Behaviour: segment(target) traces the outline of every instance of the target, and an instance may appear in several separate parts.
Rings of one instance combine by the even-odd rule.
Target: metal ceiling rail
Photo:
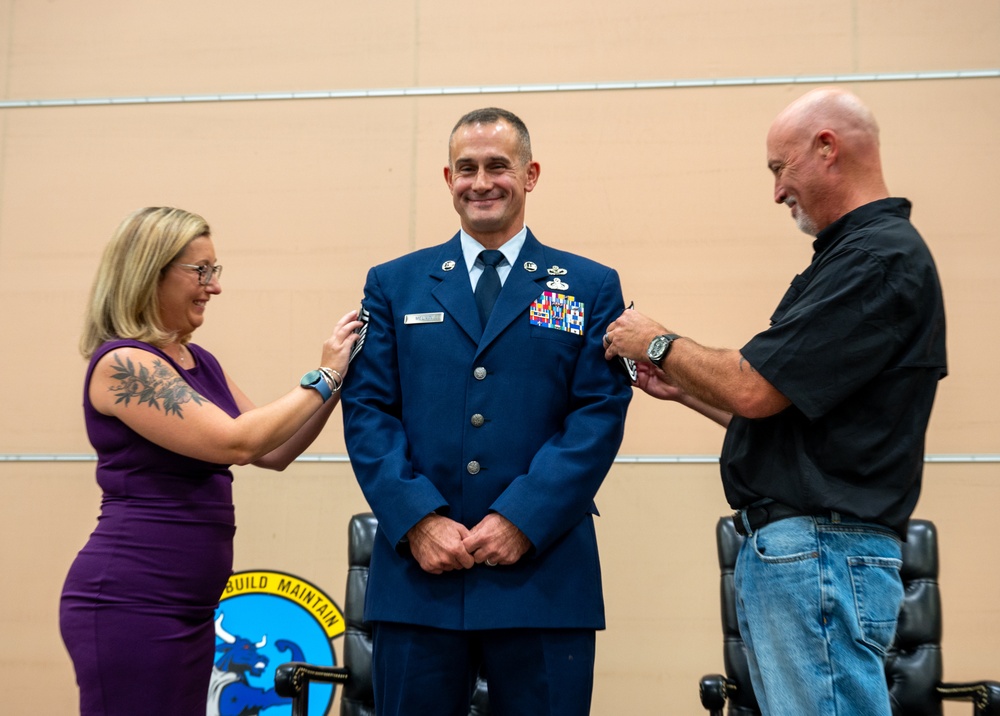
[[[150,96],[0,100],[0,109],[203,103],[268,101],[290,101],[324,99],[356,99],[525,93],[590,92],[632,90],[705,88],[722,87],[887,82],[1000,78],[1000,68],[942,71],[829,74],[789,76],[620,81],[610,82],[552,83],[438,87],[383,88],[272,92]]]

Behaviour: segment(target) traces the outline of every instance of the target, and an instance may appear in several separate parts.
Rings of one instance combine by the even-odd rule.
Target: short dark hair
[[[450,146],[455,133],[462,127],[477,124],[489,124],[504,121],[510,125],[516,132],[519,140],[519,158],[522,163],[527,164],[532,161],[532,155],[530,137],[528,130],[525,124],[518,116],[507,110],[495,107],[488,107],[474,110],[469,112],[459,119],[453,128],[449,137],[449,164],[450,162]]]

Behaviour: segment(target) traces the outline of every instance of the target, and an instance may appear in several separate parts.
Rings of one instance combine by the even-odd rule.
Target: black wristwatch
[[[673,341],[681,337],[676,334],[663,334],[653,338],[647,349],[647,356],[652,363],[659,368],[662,368],[663,363],[669,352]]]

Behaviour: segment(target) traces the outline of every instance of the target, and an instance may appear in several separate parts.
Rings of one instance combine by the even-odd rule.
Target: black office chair
[[[279,695],[292,698],[292,716],[306,716],[308,712],[309,683],[314,682],[342,684],[340,716],[373,716],[375,712],[372,679],[372,636],[370,626],[363,621],[363,610],[373,543],[376,535],[377,521],[372,513],[365,513],[352,516],[348,530],[348,556],[349,564],[344,609],[345,627],[342,667],[325,667],[296,662],[284,664],[276,668],[275,687]],[[486,716],[490,713],[486,680],[480,675],[476,685],[469,716]]]
[[[903,547],[903,566],[901,571],[905,592],[894,643],[887,656],[885,670],[894,716],[941,716],[943,700],[969,701],[974,704],[974,716],[1000,716],[1000,683],[993,681],[966,683],[944,683],[941,650],[942,618],[938,571],[937,533],[933,523],[925,520],[910,520],[907,540]],[[760,712],[750,682],[746,650],[738,629],[733,573],[743,538],[737,534],[731,516],[719,519],[716,532],[720,569],[725,676],[717,674],[706,675],[700,681],[701,704],[715,716],[721,716],[728,703],[728,716],[759,716]]]

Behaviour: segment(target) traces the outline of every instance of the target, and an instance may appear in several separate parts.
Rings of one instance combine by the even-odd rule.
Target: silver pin
[[[554,265],[547,270],[549,275],[555,276],[559,276],[567,274],[567,270],[560,267],[556,265]]]
[[[554,290],[565,290],[569,288],[569,285],[565,283],[561,280],[557,278],[547,281],[546,286]]]
[[[529,272],[534,272],[537,270],[537,266],[534,262],[530,261],[526,261],[523,265],[524,269]]]
[[[448,260],[442,264],[442,270],[446,271],[450,271],[454,269],[456,265],[456,262],[452,260]]]

